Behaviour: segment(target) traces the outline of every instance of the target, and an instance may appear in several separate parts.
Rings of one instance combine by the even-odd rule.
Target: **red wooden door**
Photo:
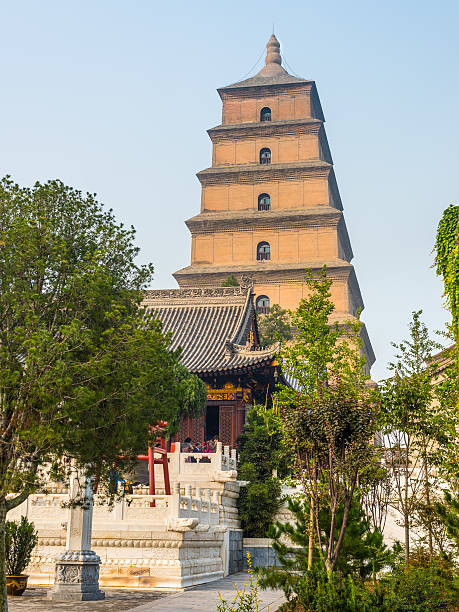
[[[204,444],[205,417],[203,414],[200,418],[190,419],[191,423],[191,429],[190,436],[193,443],[199,443]]]
[[[219,439],[223,445],[233,446],[234,441],[233,418],[233,408],[229,406],[220,406],[219,427]]]

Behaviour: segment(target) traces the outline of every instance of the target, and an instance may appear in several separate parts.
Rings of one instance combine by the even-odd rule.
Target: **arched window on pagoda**
[[[271,110],[269,107],[265,107],[261,109],[260,114],[260,121],[271,121],[272,117]]]
[[[271,152],[269,148],[262,148],[260,151],[260,164],[264,165],[266,164],[270,164],[271,162]]]
[[[269,312],[270,302],[269,297],[265,296],[266,295],[262,295],[257,297],[256,302],[256,309],[257,313],[262,314],[266,314]]]
[[[270,210],[271,206],[270,205],[270,195],[266,193],[263,193],[258,196],[258,210],[261,211],[266,211]]]
[[[257,246],[257,260],[259,261],[270,260],[270,246],[268,242],[260,242]]]

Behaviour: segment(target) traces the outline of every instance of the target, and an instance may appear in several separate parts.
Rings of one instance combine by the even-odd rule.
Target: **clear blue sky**
[[[440,328],[448,317],[442,306],[442,286],[431,267],[435,229],[444,207],[459,200],[459,91],[458,48],[459,3],[455,1],[331,1],[323,2],[253,0],[174,2],[100,0],[18,1],[1,3],[0,65],[2,78],[0,148],[0,175],[9,174],[22,185],[54,177],[85,191],[96,192],[101,200],[113,208],[118,218],[137,227],[142,260],[155,263],[155,287],[175,287],[171,273],[190,262],[190,238],[183,221],[200,211],[200,187],[194,173],[210,165],[212,147],[205,130],[220,123],[220,101],[215,89],[243,78],[260,56],[274,25],[287,62],[297,74],[316,81],[327,121],[326,126],[355,257],[354,262],[366,307],[363,314],[377,357],[372,378],[381,379],[392,353],[389,341],[404,338],[411,311],[422,308],[429,327]]]

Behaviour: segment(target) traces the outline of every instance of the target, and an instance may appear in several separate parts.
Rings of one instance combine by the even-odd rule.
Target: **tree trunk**
[[[5,526],[7,510],[5,500],[1,500],[0,503],[0,612],[8,612],[8,605],[6,587],[6,568],[5,561],[6,557],[5,536]]]
[[[335,570],[342,545],[343,543],[348,521],[350,509],[352,502],[354,488],[355,484],[352,487],[350,499],[346,500],[344,510],[341,529],[340,534],[338,540],[334,549],[333,556],[331,559],[331,570]]]
[[[406,512],[404,515],[404,521],[405,543],[405,565],[408,565],[409,561],[410,553],[410,539],[409,531],[410,533],[409,520],[409,516]]]
[[[425,499],[427,510],[427,517],[428,525],[427,523],[428,533],[428,543],[430,556],[434,555],[433,554],[433,542],[432,523],[430,515],[430,490],[428,474],[427,455],[426,451],[424,449],[424,467],[425,489]]]
[[[314,499],[313,494],[311,494],[310,503],[310,511],[309,530],[308,553],[308,570],[312,569],[313,553],[313,545],[314,523]]]
[[[403,510],[404,521],[405,543],[405,565],[409,564],[410,550],[410,515],[408,510],[409,496],[409,450],[410,446],[407,442],[405,453],[404,488],[404,503],[402,508]]]

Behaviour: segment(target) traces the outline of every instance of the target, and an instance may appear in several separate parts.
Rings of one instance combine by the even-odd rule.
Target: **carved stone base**
[[[101,562],[99,556],[92,551],[67,551],[56,556],[55,579],[53,588],[48,594],[49,599],[57,601],[82,601],[101,600],[105,598],[105,593],[99,590],[99,566]]]

